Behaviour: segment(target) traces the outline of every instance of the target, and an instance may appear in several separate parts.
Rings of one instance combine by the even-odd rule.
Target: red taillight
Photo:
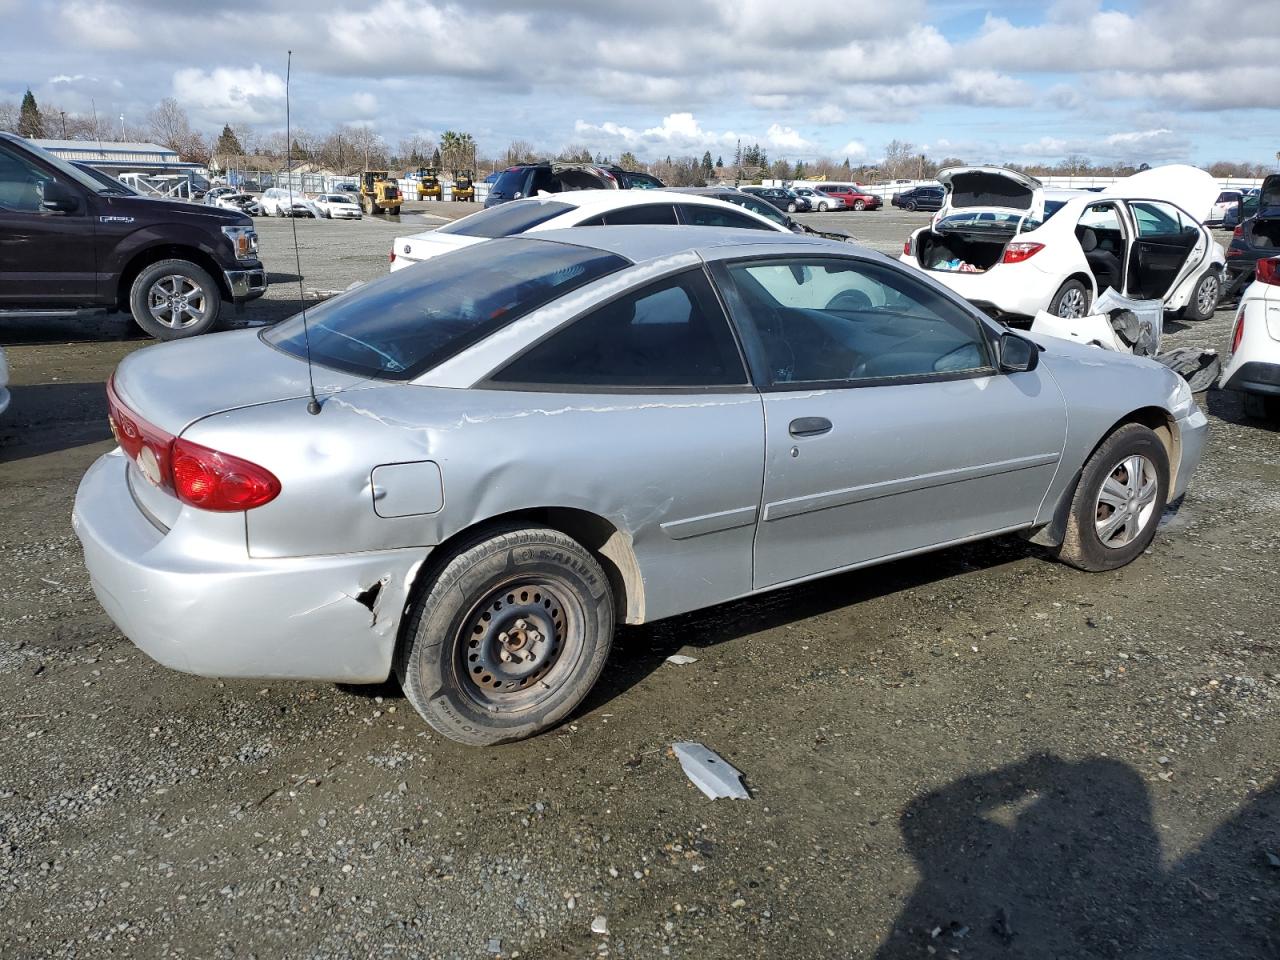
[[[394,248],[389,251],[389,262],[394,263],[396,256]]]
[[[172,471],[174,493],[183,501],[200,508],[215,511],[236,511],[252,509],[270,502],[280,493],[281,486],[277,478],[267,470],[250,462],[183,439],[176,439],[173,444]]]
[[[1243,236],[1243,230],[1242,225],[1237,225],[1233,231],[1233,238],[1239,238]]]
[[[1007,264],[1019,263],[1028,260],[1042,249],[1044,244],[1032,242],[1012,242],[1006,246],[1001,262]]]
[[[264,468],[245,460],[175,437],[141,419],[119,400],[112,375],[107,384],[109,418],[113,434],[123,450],[150,482],[194,506],[213,511],[245,511],[266,504],[279,494],[281,486],[277,478]]]
[[[1231,352],[1234,353],[1238,350],[1244,333],[1245,313],[1242,307],[1237,319],[1232,338]]]
[[[1256,263],[1256,280],[1266,285],[1280,285],[1280,256],[1264,259],[1259,259]]]
[[[904,242],[903,249],[903,255],[910,255],[911,251],[911,239],[910,237]]]

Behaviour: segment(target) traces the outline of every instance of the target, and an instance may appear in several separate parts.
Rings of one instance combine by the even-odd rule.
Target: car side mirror
[[[1029,340],[1013,333],[1003,333],[999,341],[999,368],[1004,373],[1028,372],[1037,368],[1039,357],[1039,347]]]
[[[41,208],[50,212],[71,213],[79,209],[80,201],[78,194],[61,182],[51,180],[43,182],[43,197],[41,203]]]

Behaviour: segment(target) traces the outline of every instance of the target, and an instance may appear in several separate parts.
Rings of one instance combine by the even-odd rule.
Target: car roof
[[[862,246],[799,234],[764,230],[758,232],[735,228],[680,225],[629,225],[625,226],[577,227],[537,232],[526,237],[590,248],[618,255],[638,264],[691,251],[706,261],[729,259],[748,253],[826,253],[867,255],[874,252]]]

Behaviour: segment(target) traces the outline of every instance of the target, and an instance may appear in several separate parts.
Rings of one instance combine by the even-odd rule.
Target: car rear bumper
[[[184,530],[181,515],[168,532],[152,524],[136,506],[126,478],[127,459],[117,448],[94,463],[79,485],[72,524],[81,542],[94,593],[119,630],[149,656],[167,667],[204,676],[306,679],[353,682],[381,682],[389,675],[398,627],[412,580],[427,552],[424,548],[284,559],[256,559],[235,550],[211,550],[207,538]]]
[[[1280,396],[1280,364],[1260,361],[1246,361],[1234,370],[1223,385],[1225,389],[1271,396]]]
[[[258,268],[242,270],[223,270],[224,276],[231,293],[233,302],[242,302],[256,299],[264,295],[268,285],[264,269],[260,265]]]

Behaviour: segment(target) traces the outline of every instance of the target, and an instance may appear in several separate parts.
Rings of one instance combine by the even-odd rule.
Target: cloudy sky
[[[645,159],[710,152],[730,158],[736,138],[764,145],[772,158],[879,157],[895,137],[922,146],[936,159],[1055,161],[1076,152],[1098,161],[1241,160],[1273,162],[1280,147],[1280,19],[1265,1],[1224,7],[1218,0],[1003,0],[645,0],[620,3],[603,0],[341,0],[0,0],[5,36],[0,66],[0,100],[16,100],[29,85],[40,100],[87,112],[92,97],[100,114],[139,123],[161,97],[176,96],[200,128],[215,132],[225,121],[270,130],[283,128],[285,50],[294,50],[293,121],[320,132],[337,123],[372,124],[390,143],[451,128],[471,131],[485,153],[498,154],[515,138],[551,151],[574,142],[614,156],[628,149]]]

